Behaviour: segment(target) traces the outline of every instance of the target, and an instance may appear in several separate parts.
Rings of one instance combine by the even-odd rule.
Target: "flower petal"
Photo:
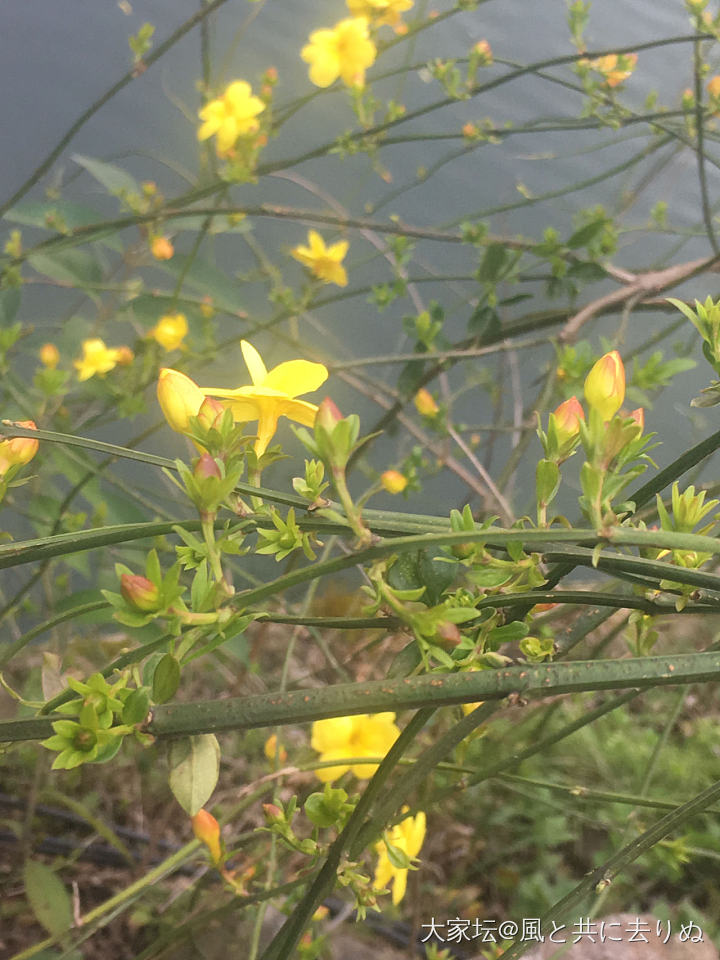
[[[242,340],[240,344],[244,359],[251,377],[252,381],[255,386],[262,386],[267,375],[267,370],[258,351],[246,340]]]
[[[317,413],[318,407],[310,402],[291,398],[281,400],[279,413],[287,418],[299,423],[304,426],[313,427]]]
[[[262,386],[269,389],[274,389],[291,398],[316,390],[324,383],[328,376],[328,369],[322,364],[300,359],[281,363],[270,371],[263,381]]]

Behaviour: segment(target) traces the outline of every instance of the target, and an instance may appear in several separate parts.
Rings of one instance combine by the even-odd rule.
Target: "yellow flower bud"
[[[48,369],[55,369],[59,363],[60,357],[59,351],[56,345],[52,343],[46,343],[41,347],[38,355],[41,363]]]
[[[618,352],[614,350],[606,354],[595,363],[585,381],[584,388],[585,399],[591,408],[598,411],[605,422],[609,421],[622,405],[625,394],[625,373],[622,360]]]
[[[414,403],[417,410],[421,415],[429,417],[435,416],[439,412],[439,408],[431,393],[426,388],[422,388],[415,394]]]
[[[168,260],[172,258],[174,254],[174,247],[170,240],[164,236],[155,236],[151,242],[151,252],[153,257],[158,260]]]
[[[187,430],[190,417],[197,415],[204,400],[205,396],[196,383],[184,374],[170,368],[164,368],[160,370],[157,391],[158,400],[164,415],[173,430],[182,433]]]
[[[134,352],[127,346],[122,346],[116,349],[116,361],[119,366],[128,366],[134,361]]]
[[[708,82],[706,88],[710,98],[717,100],[720,96],[720,75],[714,75]]]
[[[554,412],[555,423],[558,439],[561,444],[575,437],[579,432],[579,421],[585,419],[585,415],[583,409],[576,396],[572,397],[560,404]]]
[[[218,822],[215,817],[203,808],[198,811],[191,819],[193,832],[196,838],[205,844],[209,851],[214,864],[219,865],[222,861],[223,857],[220,838],[220,827]]]
[[[155,326],[150,331],[150,336],[166,351],[171,351],[180,348],[188,331],[187,319],[183,313],[178,313],[162,315]]]
[[[39,445],[38,440],[27,437],[16,437],[0,441],[0,477],[4,476],[10,467],[25,464],[32,460],[37,452]],[[27,429],[38,429],[33,420],[27,421],[15,421],[17,426]]]
[[[388,470],[383,472],[380,478],[382,485],[386,491],[392,494],[398,494],[405,490],[409,481],[403,474],[396,470]]]

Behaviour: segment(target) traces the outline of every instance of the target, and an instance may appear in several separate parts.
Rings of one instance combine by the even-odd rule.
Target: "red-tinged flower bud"
[[[212,478],[221,479],[222,473],[215,459],[209,453],[205,452],[197,459],[194,468],[194,477],[201,479],[207,479]]]
[[[267,803],[262,805],[265,816],[268,823],[282,822],[284,818],[282,810],[276,805],[272,803]]]
[[[121,593],[123,597],[130,606],[143,613],[149,613],[158,610],[160,598],[158,587],[145,577],[140,575],[122,574],[121,579]]]
[[[382,473],[380,480],[384,489],[392,494],[398,494],[404,491],[407,486],[408,482],[407,478],[400,472],[396,470],[387,470]]]
[[[207,429],[218,427],[226,408],[219,400],[211,397],[206,397],[201,405],[197,415],[198,419],[203,427]]]
[[[116,349],[116,361],[118,365],[127,366],[133,362],[134,358],[134,352],[127,346],[122,346]]]
[[[417,410],[421,415],[429,417],[435,416],[439,412],[439,408],[431,393],[426,388],[422,388],[415,393],[414,403]]]
[[[644,431],[645,423],[645,417],[644,408],[640,407],[635,409],[636,410],[631,411],[630,416],[641,428],[641,432]]]
[[[220,836],[220,827],[218,822],[215,817],[203,808],[198,811],[191,819],[193,832],[196,838],[205,844],[209,851],[214,864],[219,865],[222,861],[223,857]]]
[[[197,384],[184,374],[171,368],[164,368],[160,370],[157,391],[158,401],[165,416],[171,428],[177,432],[183,433],[187,430],[190,417],[197,415],[204,400],[205,396]]]
[[[315,420],[315,425],[321,427],[326,431],[331,432],[337,423],[343,419],[342,414],[334,402],[330,397],[325,397],[319,405]]]
[[[448,621],[441,621],[436,628],[437,637],[441,642],[443,646],[451,648],[457,646],[461,640],[461,634],[457,625]]]
[[[0,442],[0,477],[6,473],[11,466],[23,465],[31,461],[37,452],[39,445],[38,441],[29,437],[16,437]],[[36,430],[37,426],[33,420],[26,421],[15,421],[16,425],[22,428]]]
[[[554,412],[555,423],[558,439],[561,444],[575,437],[579,432],[579,421],[585,419],[584,411],[576,396],[572,396],[558,406]]]
[[[592,368],[585,381],[584,390],[585,398],[590,407],[598,411],[605,423],[611,419],[623,403],[625,392],[625,373],[622,359],[617,351],[611,351],[599,359]]]

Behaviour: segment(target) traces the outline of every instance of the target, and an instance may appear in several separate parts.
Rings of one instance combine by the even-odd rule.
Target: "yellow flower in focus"
[[[203,394],[226,399],[236,422],[258,421],[257,436],[255,451],[258,457],[264,453],[276,430],[279,417],[284,416],[305,426],[313,426],[318,407],[307,401],[296,399],[299,395],[318,389],[327,379],[328,371],[324,365],[300,359],[284,362],[268,371],[256,349],[249,342],[242,340],[240,346],[252,380],[252,386],[245,386],[232,390],[210,387],[199,388]]]
[[[348,241],[340,241],[328,247],[320,234],[314,230],[308,230],[308,246],[299,245],[291,250],[292,256],[297,260],[310,269],[314,276],[326,283],[333,283],[340,286],[346,286],[348,281],[346,272],[341,263],[347,253],[349,246]]]
[[[153,257],[158,260],[168,260],[172,258],[174,254],[174,248],[169,238],[162,236],[155,236],[151,242],[151,252]]]
[[[389,712],[377,714],[330,718],[313,722],[312,728],[311,747],[319,753],[321,761],[329,761],[334,759],[364,757],[383,757],[393,745],[400,732],[394,721],[396,714]],[[349,770],[359,779],[369,779],[376,772],[377,764],[357,763],[350,765],[341,765],[316,770],[316,774],[321,781],[328,782],[335,780]]]
[[[14,437],[0,442],[0,477],[4,476],[10,467],[27,464],[36,455],[39,445],[38,441],[29,437]],[[16,426],[34,431],[38,428],[33,420],[26,421],[15,421]]]
[[[363,86],[365,81],[365,70],[374,63],[377,51],[375,45],[369,37],[368,21],[366,17],[353,17],[341,21],[332,28],[317,30],[310,34],[309,42],[301,51],[301,58],[310,65],[309,74],[310,80],[319,87],[328,87],[340,76],[347,86]]]
[[[396,470],[387,470],[381,474],[380,480],[384,489],[392,494],[398,494],[404,491],[407,486],[408,482],[407,478],[400,472]]]
[[[122,351],[130,348],[108,348],[101,338],[93,338],[83,341],[82,346],[83,353],[82,357],[74,361],[74,365],[78,372],[78,379],[83,382],[97,374],[101,376],[113,369],[116,365],[124,360],[125,356]]]
[[[151,329],[149,335],[168,352],[179,348],[183,345],[183,341],[188,332],[188,325],[184,313],[178,313],[161,316],[156,326]]]
[[[598,411],[605,422],[609,421],[622,405],[625,394],[625,373],[622,360],[618,352],[614,350],[606,354],[595,363],[585,381],[584,388],[585,399],[591,408]]]
[[[240,136],[257,132],[259,128],[258,114],[265,110],[265,104],[257,97],[252,95],[251,85],[244,81],[235,81],[229,85],[222,96],[207,103],[198,113],[202,122],[197,135],[199,140],[203,141],[216,134],[217,155],[225,156],[232,150]]]
[[[401,23],[401,14],[411,9],[414,4],[414,0],[347,0],[348,8],[353,17],[365,17],[378,26],[385,24],[396,27]]]
[[[49,369],[55,369],[59,363],[60,357],[59,351],[56,345],[52,343],[46,343],[40,348],[38,356],[42,365]]]
[[[205,395],[201,389],[196,383],[184,374],[170,368],[164,368],[160,370],[157,389],[157,397],[162,410],[171,428],[177,432],[186,432],[190,416],[197,416],[202,405],[205,400]]]
[[[421,415],[429,417],[435,416],[439,412],[439,408],[431,393],[426,388],[422,388],[415,394],[414,403],[417,410]]]
[[[394,847],[402,851],[411,860],[417,857],[423,844],[426,831],[426,814],[421,811],[414,817],[407,817],[386,833],[387,841]],[[392,901],[395,906],[403,899],[406,891],[408,868],[401,868],[394,865],[389,858],[386,842],[382,841],[376,846],[379,856],[373,883],[375,888],[384,888],[392,881]],[[409,809],[406,805],[402,810],[404,814]]]

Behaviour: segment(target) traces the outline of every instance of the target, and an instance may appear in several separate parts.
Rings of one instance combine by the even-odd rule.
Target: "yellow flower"
[[[74,361],[74,365],[78,372],[78,379],[82,381],[86,380],[97,374],[101,376],[113,369],[117,364],[126,359],[123,351],[128,351],[128,348],[108,348],[101,338],[92,338],[83,341],[82,346],[83,353],[82,357]],[[130,360],[132,356],[130,351]]]
[[[56,345],[52,343],[46,343],[40,348],[38,356],[42,365],[49,369],[55,369],[59,363],[60,357],[59,351]]]
[[[403,492],[407,486],[408,480],[403,474],[396,470],[387,470],[381,474],[380,480],[385,490],[392,494],[397,494]]]
[[[197,416],[200,409],[205,399],[205,395],[201,389],[196,383],[184,374],[170,368],[164,368],[160,370],[157,391],[158,400],[162,410],[171,428],[177,432],[183,433],[187,430],[190,416]]]
[[[319,752],[321,761],[329,761],[335,759],[357,757],[382,757],[388,752],[399,735],[400,731],[394,722],[396,714],[389,712],[372,715],[360,715],[325,719],[314,722],[312,728],[311,745],[313,749]],[[377,764],[357,763],[350,766],[345,764],[317,770],[316,774],[321,781],[328,782],[337,779],[350,769],[355,776],[361,779],[369,779],[376,772]]]
[[[0,477],[4,476],[10,467],[28,463],[36,455],[39,445],[38,441],[29,437],[14,437],[0,442]],[[16,425],[22,428],[36,430],[36,425],[33,420],[26,421],[15,421]]]
[[[621,406],[625,395],[625,373],[622,359],[617,351],[611,351],[599,359],[592,368],[585,381],[584,388],[585,398],[590,407],[598,411],[604,421],[609,421]]]
[[[257,97],[252,95],[251,85],[244,81],[235,81],[229,85],[222,96],[207,103],[199,112],[199,117],[203,122],[198,131],[198,139],[202,141],[216,134],[217,153],[220,157],[226,155],[232,150],[240,136],[256,132],[259,128],[258,114],[265,110],[265,104]]]
[[[171,351],[181,347],[184,339],[188,332],[188,325],[184,313],[162,315],[155,327],[150,330],[150,336],[166,351]]]
[[[340,76],[347,86],[363,86],[365,81],[365,70],[374,63],[377,51],[375,45],[369,37],[368,22],[367,17],[356,17],[343,20],[330,29],[321,29],[311,33],[308,44],[301,50],[301,58],[310,65],[309,78],[318,87],[328,87]]]
[[[431,393],[426,388],[422,388],[415,393],[414,403],[417,410],[421,415],[429,417],[435,416],[439,412],[439,408]]]
[[[202,807],[191,819],[193,832],[196,838],[205,844],[215,865],[219,865],[223,861],[222,842],[220,836],[220,826],[215,817]]]
[[[267,759],[273,764],[277,758],[281,764],[287,760],[288,755],[281,743],[278,747],[278,739],[276,734],[272,734],[265,742],[264,747],[264,753]]]
[[[414,4],[414,0],[347,0],[347,5],[350,13],[355,17],[366,17],[377,25],[387,24],[395,28],[401,23],[401,14],[411,9]]]
[[[423,844],[426,830],[426,815],[421,811],[414,817],[407,817],[386,833],[387,840],[394,847],[402,851],[411,860],[417,857]],[[406,891],[408,868],[397,867],[391,862],[385,841],[376,845],[379,856],[373,883],[375,888],[384,888],[393,880],[392,901],[395,906],[402,900]],[[403,813],[407,812],[408,806],[402,808]]]
[[[593,69],[602,74],[607,85],[611,87],[618,86],[632,74],[638,59],[637,54],[631,53],[622,55],[610,54],[587,62]]]
[[[242,353],[251,376],[252,386],[245,386],[233,390],[211,387],[200,388],[203,394],[229,400],[228,406],[237,422],[258,420],[257,436],[255,451],[258,457],[263,454],[276,430],[279,417],[283,415],[305,426],[313,426],[318,407],[307,401],[296,399],[298,395],[317,390],[327,380],[328,372],[324,365],[300,359],[283,362],[268,372],[257,350],[249,342],[242,340],[241,345]]]
[[[151,242],[151,253],[154,258],[160,260],[168,260],[172,258],[174,254],[174,248],[169,238],[162,236],[155,236]]]
[[[299,245],[291,250],[292,256],[297,260],[310,269],[314,276],[326,283],[333,283],[340,286],[346,286],[348,281],[346,272],[341,263],[347,253],[349,246],[348,241],[340,241],[328,247],[320,234],[314,230],[308,230],[308,246]]]

